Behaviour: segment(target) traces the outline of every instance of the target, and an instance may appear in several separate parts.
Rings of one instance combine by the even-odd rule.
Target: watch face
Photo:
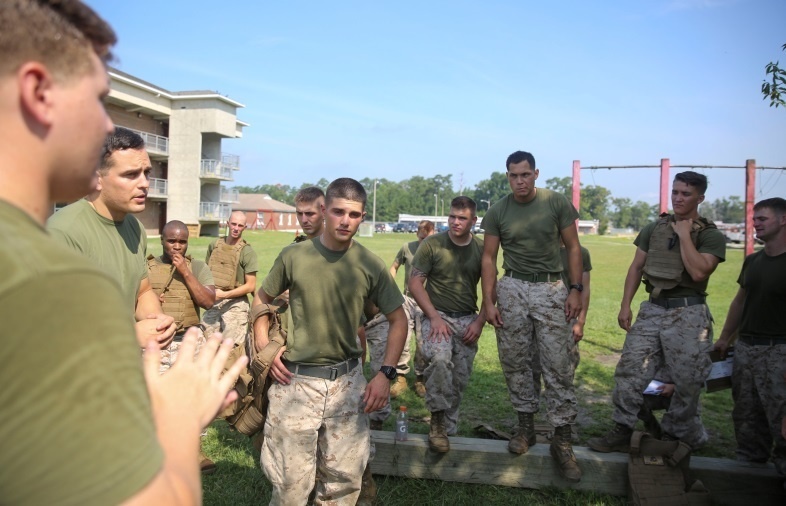
[[[397,371],[395,367],[387,366],[382,366],[380,369],[386,377],[390,380],[396,379],[397,375]]]

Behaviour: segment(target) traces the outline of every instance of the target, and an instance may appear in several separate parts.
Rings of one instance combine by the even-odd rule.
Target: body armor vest
[[[241,249],[247,244],[242,238],[233,246],[228,245],[223,238],[219,238],[216,242],[215,246],[211,254],[208,265],[213,275],[215,283],[215,287],[222,290],[230,290],[237,287],[237,270],[240,260]]]
[[[650,238],[646,261],[643,269],[644,277],[653,287],[651,295],[654,299],[659,297],[661,290],[674,288],[678,285],[699,290],[701,285],[691,279],[689,275],[684,274],[684,265],[681,258],[679,237],[670,225],[675,222],[675,216],[663,214],[659,219]],[[691,237],[692,242],[696,247],[699,233],[703,230],[709,228],[717,228],[713,222],[702,217],[692,220]]]
[[[191,326],[198,325],[200,322],[198,305],[194,302],[182,277],[173,265],[160,262],[150,254],[147,258],[150,283],[154,291],[159,297],[163,294],[162,309],[164,313],[174,318],[177,325],[177,333]],[[191,268],[191,257],[185,257],[189,271]]]

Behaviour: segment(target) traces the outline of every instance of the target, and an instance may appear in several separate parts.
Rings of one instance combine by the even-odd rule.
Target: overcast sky
[[[117,68],[172,91],[212,89],[244,104],[238,118],[250,123],[242,139],[224,141],[224,151],[242,156],[234,185],[299,184],[344,176],[387,178],[396,181],[416,175],[452,174],[455,188],[473,186],[494,171],[503,171],[506,155],[519,149],[533,152],[542,178],[570,176],[573,159],[584,165],[658,165],[663,157],[675,165],[742,165],[751,157],[761,166],[786,167],[786,108],[771,108],[760,92],[766,63],[780,59],[786,66],[786,0],[653,0],[588,2],[466,1],[203,2],[87,0],[116,29],[119,39]],[[657,202],[658,169],[581,171],[583,183],[605,186],[618,196]],[[699,169],[710,177],[709,200],[744,193],[744,171],[737,169]],[[785,171],[757,171],[756,199],[786,195]]]

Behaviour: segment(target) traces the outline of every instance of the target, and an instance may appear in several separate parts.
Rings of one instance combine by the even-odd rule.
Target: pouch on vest
[[[651,296],[658,299],[662,290],[675,288],[679,285],[698,288],[699,284],[692,281],[689,276],[683,277],[684,267],[680,251],[680,240],[670,225],[676,221],[676,217],[664,213],[659,219],[650,237],[646,260],[643,270],[643,277],[654,287]],[[713,222],[702,217],[692,220],[691,235],[692,242],[696,247],[698,240],[698,236],[701,231],[708,228],[717,228]]]
[[[628,494],[631,503],[637,506],[710,506],[710,494],[701,482],[690,475],[690,447],[679,441],[661,441],[644,432],[635,431],[631,437],[628,472],[629,482]]]
[[[237,269],[240,262],[241,251],[247,243],[242,238],[234,245],[227,245],[224,238],[219,238],[216,242],[209,259],[208,265],[213,275],[215,287],[222,290],[232,290],[238,286],[237,279]]]
[[[254,446],[261,449],[262,435],[265,422],[268,403],[267,392],[273,381],[269,374],[273,361],[280,350],[286,343],[286,334],[281,328],[281,321],[277,306],[270,304],[264,304],[252,308],[249,315],[249,321],[251,329],[251,337],[249,344],[254,353],[253,359],[249,362],[247,370],[241,373],[235,386],[239,394],[239,398],[223,412],[219,416],[226,419],[231,428],[250,437],[257,435],[254,439]],[[255,321],[264,314],[270,314],[270,322],[268,332],[269,344],[260,350],[255,350],[255,343],[253,330]],[[235,359],[245,353],[244,347],[236,347]],[[227,364],[235,363],[231,356]]]

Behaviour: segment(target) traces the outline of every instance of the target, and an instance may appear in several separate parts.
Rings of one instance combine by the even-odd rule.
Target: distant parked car
[[[403,223],[396,223],[393,228],[393,232],[398,233],[403,233],[408,232],[407,228],[407,224]]]
[[[387,233],[392,231],[392,226],[388,223],[377,223],[375,227],[375,232],[380,233]]]
[[[418,225],[414,223],[408,223],[407,226],[407,232],[412,233],[417,233],[418,229]]]
[[[436,229],[439,234],[440,233],[448,231],[449,228],[448,225],[444,224],[440,224],[436,226]]]
[[[484,228],[483,230],[477,222],[472,228],[471,232],[475,234],[483,234],[484,232]]]

